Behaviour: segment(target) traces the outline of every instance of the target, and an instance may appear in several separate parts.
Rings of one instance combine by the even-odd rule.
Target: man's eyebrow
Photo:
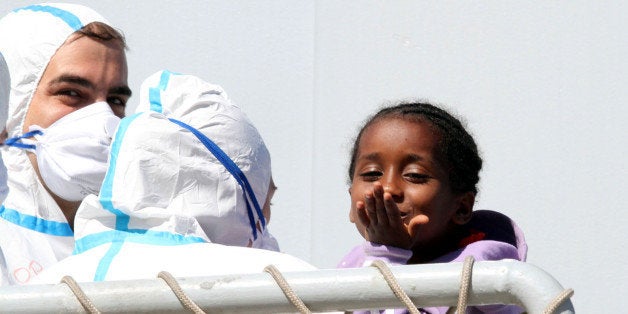
[[[95,88],[94,84],[88,80],[82,77],[73,75],[62,75],[51,81],[51,84],[69,83],[79,85],[88,88]],[[114,87],[109,90],[109,93],[118,95],[122,95],[130,97],[132,94],[131,90],[127,85],[120,86]]]
[[[58,77],[51,81],[51,84],[70,83],[79,85],[85,87],[90,88],[94,88],[94,85],[90,81],[79,76],[71,75],[62,75]]]
[[[111,88],[109,91],[110,94],[122,95],[126,96],[131,97],[132,93],[131,89],[127,86],[126,85],[124,86],[119,86]]]

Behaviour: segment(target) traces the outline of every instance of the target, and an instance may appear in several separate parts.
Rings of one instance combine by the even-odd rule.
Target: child
[[[460,121],[444,110],[427,103],[402,103],[395,106],[384,108],[368,120],[359,133],[353,147],[349,171],[351,203],[350,220],[367,241],[350,252],[339,264],[339,268],[360,267],[370,265],[372,261],[378,259],[393,264],[414,264],[463,261],[466,256],[472,255],[476,260],[525,259],[527,248],[522,233],[516,225],[504,215],[490,211],[473,211],[474,204],[482,161],[473,138],[465,129]],[[521,313],[519,306],[498,306],[473,308],[482,313]],[[423,308],[424,313],[445,313],[448,308]]]
[[[55,283],[65,275],[72,275],[78,282],[155,278],[160,271],[167,271],[177,277],[221,275],[239,273],[261,273],[266,265],[275,264],[281,271],[312,270],[313,266],[292,256],[274,251],[279,248],[266,227],[270,213],[269,202],[275,188],[272,182],[270,156],[260,134],[240,109],[232,104],[223,90],[194,76],[161,71],[147,79],[142,86],[137,114],[122,119],[113,139],[108,170],[99,195],[87,195],[76,214],[74,254],[45,270],[37,277],[37,283]]]

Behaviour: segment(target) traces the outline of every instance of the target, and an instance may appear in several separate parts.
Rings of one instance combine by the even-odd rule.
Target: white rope
[[[450,308],[447,313],[456,313],[461,314],[466,313],[467,305],[471,287],[474,259],[472,256],[467,256],[464,261],[461,273],[458,302],[456,308]],[[377,268],[395,295],[406,307],[410,313],[415,314],[422,313],[403,290],[394,275],[390,270],[386,263],[380,260],[376,260],[370,265]],[[270,274],[281,289],[289,301],[303,314],[311,314],[311,312],[301,299],[296,294],[278,269],[273,265],[269,265],[264,268],[264,271]],[[192,301],[184,292],[175,278],[169,272],[163,271],[159,273],[158,277],[165,281],[183,306],[185,308],[196,314],[206,314],[194,301]],[[85,310],[89,313],[99,314],[100,312],[84,292],[76,281],[70,276],[64,276],[59,283],[66,284]],[[545,309],[543,314],[554,314],[556,310],[574,295],[574,289],[566,289],[552,299]]]
[[[471,286],[472,273],[474,261],[475,261],[473,256],[467,256],[464,261],[463,265],[463,269],[461,275],[459,295],[458,304],[457,302],[456,312],[460,314],[462,313],[466,313],[468,298]]]
[[[543,314],[553,314],[557,309],[560,305],[561,305],[574,294],[574,290],[570,288],[569,288],[560,293],[559,295],[555,297],[545,310]]]
[[[411,300],[406,293],[400,286],[394,275],[392,273],[386,263],[380,260],[376,260],[371,263],[371,266],[376,267],[380,272],[397,298],[404,304],[411,314],[420,314],[420,313],[417,307]]]
[[[269,265],[264,268],[264,271],[270,274],[281,289],[290,302],[298,309],[300,313],[305,314],[310,314],[311,312],[301,299],[297,295],[294,291],[290,286],[281,273],[274,265]]]
[[[99,314],[100,312],[93,303],[87,296],[76,281],[70,276],[65,275],[61,280],[60,283],[63,283],[67,285],[78,300],[82,306],[88,313],[95,314]]]
[[[165,271],[161,271],[158,275],[158,278],[162,278],[174,293],[179,300],[183,307],[187,309],[196,314],[205,314],[205,312],[192,300],[185,293],[180,286],[177,281],[170,273]]]
[[[467,256],[464,261],[461,275],[459,296],[457,306],[455,309],[451,308],[447,313],[466,313],[468,298],[471,286],[472,273],[474,260],[474,256]],[[380,272],[397,298],[401,301],[412,314],[420,313],[418,309],[398,283],[396,279],[386,264],[380,260],[374,260],[371,265],[377,268]]]

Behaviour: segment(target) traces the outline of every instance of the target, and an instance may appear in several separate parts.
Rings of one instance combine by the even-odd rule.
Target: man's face
[[[35,124],[45,129],[61,118],[70,113],[93,103],[104,101],[108,102],[116,116],[123,117],[126,103],[131,93],[127,83],[127,65],[124,51],[116,42],[100,42],[85,36],[74,40],[72,38],[59,48],[50,61],[37,87],[25,118],[23,126],[23,133],[28,132],[28,127]]]

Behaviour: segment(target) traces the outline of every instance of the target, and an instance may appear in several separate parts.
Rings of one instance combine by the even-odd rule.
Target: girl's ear
[[[463,225],[467,223],[471,220],[472,213],[475,200],[475,194],[472,192],[465,192],[459,196],[458,201],[458,207],[452,218],[453,222],[458,225]]]

